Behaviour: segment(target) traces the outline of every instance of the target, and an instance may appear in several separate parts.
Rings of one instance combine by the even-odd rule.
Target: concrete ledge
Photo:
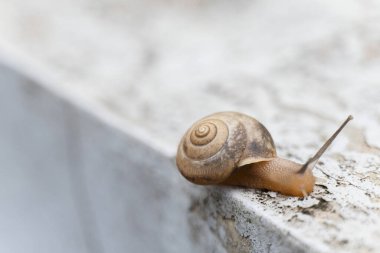
[[[9,222],[8,232],[1,244],[15,252],[22,252],[26,250],[45,252],[70,249],[75,252],[123,252],[128,251],[157,252],[249,252],[253,251],[288,252],[310,252],[316,250],[276,223],[259,208],[249,205],[244,195],[251,192],[238,189],[211,187],[204,188],[191,185],[179,176],[172,158],[145,144],[126,129],[120,129],[105,118],[99,117],[100,113],[75,105],[67,98],[56,93],[45,84],[39,83],[4,65],[0,65],[0,85],[3,121],[1,132],[4,176],[2,203],[8,203],[10,209],[1,216],[2,223]],[[19,214],[32,208],[45,215]],[[13,215],[22,215],[25,224],[19,224]],[[24,202],[29,204],[23,211]],[[19,172],[24,174],[21,182]]]
[[[52,91],[4,65],[0,65],[0,81],[2,117],[1,142],[3,170],[3,188],[2,203],[8,203],[9,211],[2,212],[1,223],[9,223],[6,230],[7,235],[2,237],[2,247],[12,249],[12,252],[22,252],[26,250],[42,252],[68,252],[117,252],[134,251],[151,252],[157,250],[161,252],[177,252],[185,247],[189,252],[196,250],[191,243],[187,221],[183,216],[187,211],[189,204],[189,198],[179,186],[179,178],[175,176],[176,171],[169,159],[126,133],[127,129],[120,131],[108,122],[77,106]],[[27,212],[35,208],[37,215]],[[18,223],[21,216],[24,220],[24,224]],[[178,234],[178,228],[182,228],[183,232]]]

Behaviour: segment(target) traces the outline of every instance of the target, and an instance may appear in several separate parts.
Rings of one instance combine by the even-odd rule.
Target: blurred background
[[[380,3],[374,0],[356,1],[319,1],[177,0],[72,0],[62,1],[40,0],[27,1],[15,0],[0,0],[0,164],[0,252],[122,252],[135,243],[135,249],[139,249],[146,241],[129,241],[123,227],[114,224],[104,231],[97,212],[105,204],[92,205],[91,186],[81,186],[91,172],[69,169],[86,167],[82,164],[76,164],[81,148],[67,140],[80,137],[92,127],[79,131],[76,121],[86,116],[66,113],[73,109],[61,108],[62,99],[69,96],[72,101],[98,113],[104,110],[135,135],[170,157],[175,155],[177,143],[185,130],[195,119],[216,111],[236,110],[253,115],[266,125],[271,132],[281,155],[291,156],[301,161],[313,153],[315,149],[348,114],[353,114],[356,119],[349,133],[350,138],[342,138],[336,145],[337,152],[345,150],[380,155]],[[124,201],[130,206],[135,199],[115,199],[111,194],[124,190],[120,181],[120,186],[100,197],[114,201],[104,202],[112,205]],[[107,137],[90,136],[87,141],[89,147],[101,145],[100,139],[107,143]],[[55,95],[51,98],[33,84],[41,82]],[[88,168],[100,161],[90,154]],[[98,237],[114,237],[115,243],[101,241]],[[114,152],[120,154],[120,144],[115,140]],[[99,178],[93,177],[88,184],[96,182]],[[66,128],[77,129],[68,133]]]

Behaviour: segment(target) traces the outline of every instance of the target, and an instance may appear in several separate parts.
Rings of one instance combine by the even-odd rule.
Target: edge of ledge
[[[228,249],[228,243],[231,243],[228,233],[224,232],[227,236],[220,236],[220,231],[215,229],[219,221],[223,223],[225,219],[229,219],[233,221],[233,226],[241,237],[236,239],[248,238],[252,244],[252,248],[245,248],[249,251],[290,252],[319,252],[325,250],[317,248],[310,241],[301,240],[298,235],[286,228],[282,224],[266,214],[264,209],[254,206],[255,203],[242,194],[241,190],[230,188],[207,187],[198,191],[199,187],[193,187],[189,184],[184,186],[181,190],[185,192],[190,200],[190,207],[194,202],[201,203],[202,213],[213,217],[213,222],[207,217],[199,217],[209,228],[209,232],[214,234],[229,252],[233,252],[233,249]],[[100,121],[109,128],[113,129],[125,135],[130,139],[141,144],[145,149],[155,153],[155,157],[159,157],[159,159],[166,159],[175,170],[175,163],[173,158],[172,149],[164,144],[150,138],[149,133],[137,127],[127,123],[126,120],[116,116],[103,107],[97,104],[87,100],[78,101],[78,97],[60,88],[52,75],[33,65],[29,59],[25,59],[9,60],[9,57],[0,58],[3,65],[10,69],[31,80],[54,96],[62,99],[72,105],[80,112],[84,113],[97,121]],[[185,180],[177,178],[180,182]],[[0,51],[0,56],[4,55]],[[152,164],[157,161],[151,161]]]

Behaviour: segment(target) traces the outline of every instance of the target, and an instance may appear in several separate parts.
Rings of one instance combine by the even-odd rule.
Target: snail
[[[176,156],[176,163],[180,172],[185,178],[193,183],[203,185],[221,185],[238,186],[275,191],[285,195],[303,197],[307,196],[313,191],[315,180],[312,171],[319,159],[340,132],[353,117],[350,115],[329,139],[325,143],[314,156],[309,159],[304,165],[292,161],[277,157],[276,148],[270,133],[261,123],[254,118],[238,112],[218,112],[205,117],[194,123],[181,139]]]

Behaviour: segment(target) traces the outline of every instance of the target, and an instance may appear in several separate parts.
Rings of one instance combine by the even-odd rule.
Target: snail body
[[[275,144],[268,130],[258,121],[254,118],[238,112],[218,112],[203,118],[193,124],[183,137],[178,147],[176,159],[177,166],[181,174],[187,179],[195,184],[208,185],[229,185],[277,191],[285,195],[304,197],[313,191],[315,180],[312,170],[318,160],[339,133],[352,117],[351,115],[313,157],[306,164],[301,164],[277,157]]]

